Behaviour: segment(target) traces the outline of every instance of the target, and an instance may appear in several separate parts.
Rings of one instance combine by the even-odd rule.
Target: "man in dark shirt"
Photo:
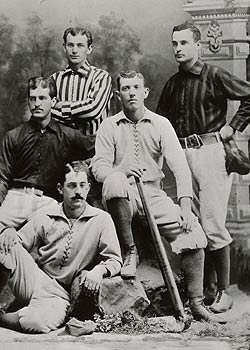
[[[157,113],[168,118],[174,127],[181,144],[184,149],[192,173],[200,204],[200,216],[202,226],[207,236],[209,256],[213,262],[217,277],[217,292],[215,300],[210,308],[214,312],[223,312],[232,307],[232,298],[227,292],[229,285],[230,263],[230,255],[229,244],[233,241],[225,226],[227,207],[232,181],[232,177],[227,174],[225,167],[225,153],[221,139],[231,139],[236,129],[242,131],[248,124],[250,120],[250,83],[242,80],[221,68],[204,63],[199,58],[199,52],[201,35],[199,29],[189,22],[175,27],[172,34],[173,49],[176,60],[179,64],[179,71],[168,80],[162,92],[157,109]],[[228,125],[226,125],[227,99],[234,100],[239,100],[241,103],[234,117]]]
[[[18,229],[24,224],[35,211],[56,201],[58,197],[56,189],[56,185],[63,171],[65,163],[74,160],[87,158],[88,154],[85,151],[85,141],[80,131],[74,130],[58,123],[51,119],[51,108],[56,102],[56,85],[52,78],[47,79],[39,77],[29,79],[28,86],[28,103],[31,113],[31,117],[29,121],[10,131],[6,134],[3,140],[0,153],[0,233],[8,227]]]

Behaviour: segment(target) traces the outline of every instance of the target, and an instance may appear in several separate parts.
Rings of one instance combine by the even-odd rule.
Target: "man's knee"
[[[181,234],[182,232],[182,228],[178,222],[174,222],[174,223],[165,224],[164,226],[158,225],[160,232],[161,236],[165,238],[169,243],[171,243],[176,240],[177,236]]]
[[[65,320],[67,308],[69,304],[66,300],[60,300],[56,299],[52,304],[52,299],[45,305],[36,306],[32,305],[25,307],[19,311],[19,322],[22,329],[30,333],[48,333],[51,331],[56,329],[62,325]]]
[[[121,172],[115,172],[111,174],[104,180],[102,193],[104,201],[111,200],[109,199],[116,198],[128,198],[129,196],[129,191],[130,185],[126,176]]]
[[[20,318],[19,322],[22,329],[23,330],[30,333],[48,333],[52,330],[57,328],[53,328],[51,329],[47,324],[47,320],[42,317],[38,314],[30,314]]]
[[[183,232],[182,228],[180,226],[181,232],[177,233],[177,229],[176,227],[176,232],[177,234],[174,240],[171,242],[171,246],[174,253],[179,254],[190,250],[206,248],[207,244],[207,240],[204,232],[201,226],[198,222],[198,220],[193,224],[192,229],[189,233]]]

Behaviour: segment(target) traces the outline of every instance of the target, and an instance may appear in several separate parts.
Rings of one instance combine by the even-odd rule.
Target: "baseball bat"
[[[164,282],[170,294],[173,306],[175,311],[175,315],[177,319],[181,320],[181,319],[185,321],[186,318],[183,305],[174,277],[162,240],[160,234],[156,221],[148,205],[145,192],[143,183],[141,179],[135,176],[135,180],[142,203],[146,217],[155,247],[156,253],[160,266]]]

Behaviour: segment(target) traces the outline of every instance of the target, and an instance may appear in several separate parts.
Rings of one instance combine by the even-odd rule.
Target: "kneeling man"
[[[109,214],[99,209],[92,207],[85,202],[90,187],[88,179],[88,168],[82,160],[66,164],[65,171],[65,178],[58,185],[58,190],[63,196],[63,203],[54,205],[37,214],[17,233],[14,228],[8,228],[0,235],[0,293],[8,280],[15,295],[25,306],[16,312],[12,313],[0,314],[0,326],[21,331],[40,333],[46,333],[57,328],[64,323],[67,310],[70,303],[69,289],[75,276],[80,275],[82,288],[90,294],[98,293],[103,278],[113,276],[119,273],[121,266],[121,260],[120,249],[113,222]],[[35,263],[30,253],[34,247],[38,247],[38,256]]]

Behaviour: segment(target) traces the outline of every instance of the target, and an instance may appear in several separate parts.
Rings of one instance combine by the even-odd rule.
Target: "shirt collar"
[[[116,122],[118,126],[121,121],[126,121],[130,123],[133,123],[133,121],[132,121],[128,118],[126,116],[122,110],[117,116],[117,118]],[[144,121],[148,121],[152,122],[152,118],[150,114],[150,112],[145,106],[144,114],[143,118],[139,120],[139,122]]]
[[[63,203],[59,203],[59,204],[54,205],[51,207],[49,209],[47,213],[48,216],[61,217],[65,218],[68,222],[69,219],[66,216],[63,209]],[[99,214],[100,210],[91,206],[87,203],[86,202],[86,207],[84,212],[82,213],[78,219],[79,220],[83,218],[88,218],[96,216]]]
[[[91,67],[88,61],[86,59],[85,62],[80,67],[77,71],[77,74],[78,73],[85,77],[86,76],[88,75],[91,68]],[[69,74],[76,73],[76,72],[71,69],[69,65],[65,68],[65,69],[63,73],[63,75]]]
[[[183,70],[180,66],[179,70],[180,72],[189,73],[196,75],[200,75],[202,70],[204,66],[204,62],[202,60],[198,59],[192,67],[187,71]]]
[[[27,123],[28,128],[29,132],[30,133],[42,130],[39,124],[35,122],[35,120],[31,117],[29,121]],[[51,118],[50,122],[49,123],[46,127],[46,129],[49,129],[54,132],[57,132],[57,125],[55,121]]]

